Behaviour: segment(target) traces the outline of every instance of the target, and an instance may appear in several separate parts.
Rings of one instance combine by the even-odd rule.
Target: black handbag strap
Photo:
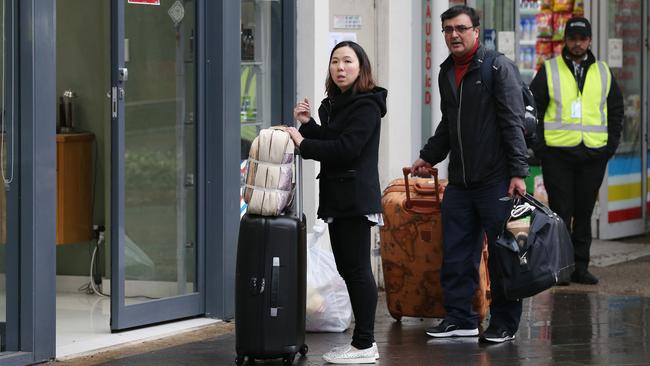
[[[526,193],[522,196],[520,196],[520,199],[524,200],[538,209],[542,210],[547,215],[551,216],[554,214],[552,210],[528,193]]]

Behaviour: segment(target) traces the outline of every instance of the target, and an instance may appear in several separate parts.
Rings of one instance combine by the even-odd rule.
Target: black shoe
[[[571,277],[571,281],[575,283],[593,285],[598,284],[599,281],[598,278],[586,270],[577,270],[572,273]]]
[[[441,323],[434,327],[426,329],[427,335],[438,338],[449,337],[473,337],[478,335],[478,327],[470,328],[462,328],[444,319]]]
[[[502,343],[507,341],[511,341],[515,339],[515,333],[510,331],[502,328],[493,328],[489,327],[479,338],[480,342],[497,344]]]
[[[570,285],[570,281],[566,280],[561,280],[563,281],[558,281],[556,284],[556,286],[568,286]]]

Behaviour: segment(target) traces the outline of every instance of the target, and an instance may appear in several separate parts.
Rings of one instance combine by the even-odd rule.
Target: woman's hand
[[[293,113],[294,119],[298,121],[302,124],[305,124],[309,122],[311,118],[310,108],[310,104],[308,99],[304,97],[304,100],[297,103],[294,109]]]
[[[290,135],[296,146],[299,147],[302,142],[305,139],[295,127],[288,127],[286,130]]]

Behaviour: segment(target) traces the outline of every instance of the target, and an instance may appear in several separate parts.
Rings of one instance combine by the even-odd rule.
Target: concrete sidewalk
[[[387,312],[383,293],[378,303],[376,335],[382,357],[378,365],[456,365],[463,364],[494,365],[547,365],[551,364],[600,365],[647,365],[650,349],[650,245],[646,236],[618,241],[593,240],[592,248],[592,272],[601,279],[597,286],[571,284],[566,287],[556,287],[524,302],[525,311],[517,340],[511,344],[488,349],[478,346],[475,339],[431,340],[424,333],[424,329],[431,324],[430,320],[406,318],[396,323]],[[56,365],[232,365],[235,357],[234,328],[232,323],[219,323],[189,333],[143,342],[133,342],[128,345],[100,351],[90,356],[56,362]],[[306,358],[297,360],[295,365],[322,365],[321,355],[331,347],[349,342],[351,332],[340,334],[308,334],[307,340],[310,350]]]
[[[616,264],[631,261],[646,256],[650,256],[650,242],[645,242],[649,238],[646,236],[636,238],[626,239],[626,241],[607,241],[594,239],[592,243],[591,252],[591,266],[596,267],[605,267]]]

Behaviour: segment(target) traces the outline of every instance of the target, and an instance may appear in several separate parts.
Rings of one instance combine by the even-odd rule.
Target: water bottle
[[[525,47],[520,47],[518,61],[518,65],[519,69],[524,69],[526,68],[525,65],[526,54]]]

